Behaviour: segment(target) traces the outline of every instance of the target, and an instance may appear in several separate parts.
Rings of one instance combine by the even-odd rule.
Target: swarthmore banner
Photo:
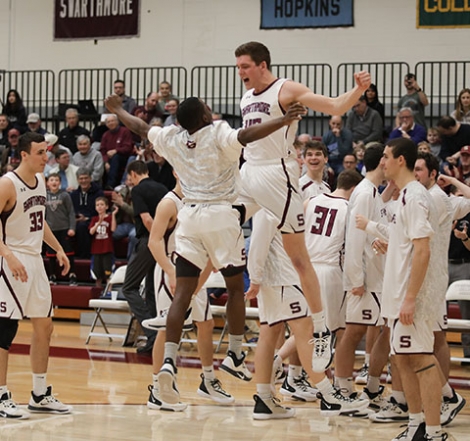
[[[54,35],[55,40],[89,39],[131,37],[139,35],[140,11],[140,0],[55,0],[55,12]]]

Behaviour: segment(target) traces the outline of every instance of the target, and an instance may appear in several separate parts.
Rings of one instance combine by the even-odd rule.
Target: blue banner
[[[347,26],[353,26],[353,0],[261,0],[261,29],[300,28],[334,27]]]

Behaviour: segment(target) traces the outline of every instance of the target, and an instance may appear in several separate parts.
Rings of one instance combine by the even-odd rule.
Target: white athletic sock
[[[441,439],[439,432],[441,431],[441,426],[432,426],[426,425],[426,433],[429,437],[434,438]]]
[[[271,389],[271,385],[269,384],[257,384],[256,387],[257,393],[261,399],[266,400],[272,397]]]
[[[353,379],[352,377],[344,378],[340,377],[336,377],[337,383],[338,384],[342,394],[345,396],[348,396],[352,394],[354,390],[353,389]]]
[[[212,365],[210,366],[203,366],[202,369],[203,370],[204,380],[211,381],[211,380],[215,380],[215,374],[213,366]]]
[[[292,365],[290,363],[288,373],[288,378],[291,380],[295,379],[300,377],[302,373],[302,366],[298,366]]]
[[[238,359],[240,359],[242,354],[242,349],[243,335],[237,335],[229,334],[229,344],[228,349],[234,353]]]
[[[152,374],[152,377],[153,389],[158,389],[158,374]]]
[[[402,404],[407,404],[407,403],[404,392],[402,391],[391,390],[391,396],[394,398],[397,403]]]
[[[409,425],[412,426],[417,426],[423,422],[424,422],[424,416],[422,412],[415,414],[409,413]]]
[[[176,361],[178,349],[179,344],[172,342],[165,342],[164,349],[164,359],[170,358],[173,362],[175,367],[176,365]]]
[[[332,393],[333,391],[333,387],[331,383],[327,377],[324,377],[324,379],[318,383],[315,384],[316,387],[324,396]]]
[[[0,386],[0,397],[4,395],[4,394],[8,392],[8,388],[5,384],[4,386]]]
[[[452,398],[453,396],[453,391],[451,387],[447,381],[446,383],[442,388],[442,395],[448,398]]]
[[[379,391],[380,383],[380,377],[375,377],[369,376],[367,380],[367,386],[366,386],[369,392],[373,393],[377,393]]]
[[[47,382],[46,384],[47,378],[47,373],[38,374],[32,373],[33,379],[33,392],[35,396],[39,396],[44,395],[47,391]]]
[[[314,333],[326,332],[326,327],[324,311],[323,310],[317,313],[313,313],[311,316],[313,321],[314,330]]]

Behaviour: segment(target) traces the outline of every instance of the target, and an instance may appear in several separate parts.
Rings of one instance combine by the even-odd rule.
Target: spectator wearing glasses
[[[119,96],[122,100],[122,105],[125,110],[129,113],[133,113],[132,112],[136,106],[136,104],[135,100],[131,97],[125,94],[125,84],[123,80],[119,79],[115,81],[114,82],[114,93]]]
[[[2,153],[1,158],[2,173],[5,173],[9,171],[16,169],[20,162],[20,157],[17,150],[19,141],[20,131],[15,128],[11,128],[8,133],[8,142],[5,148]]]
[[[353,134],[353,147],[360,142],[365,144],[374,141],[381,141],[383,128],[383,123],[379,113],[375,110],[369,107],[365,97],[361,96],[348,114],[346,126]]]
[[[427,133],[426,128],[419,124],[415,123],[413,110],[408,107],[403,107],[398,113],[398,118],[399,126],[392,131],[390,135],[389,139],[402,138],[400,137],[411,139],[416,145],[423,141],[426,141],[427,137]]]

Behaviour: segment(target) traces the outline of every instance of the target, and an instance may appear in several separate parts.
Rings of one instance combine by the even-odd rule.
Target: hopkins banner
[[[417,0],[417,28],[466,28],[470,27],[470,0]]]
[[[55,0],[54,40],[61,40],[88,39],[119,38],[139,36],[140,15],[140,0]]]
[[[336,27],[342,27],[353,26],[353,0],[261,0],[261,29],[303,28]]]

